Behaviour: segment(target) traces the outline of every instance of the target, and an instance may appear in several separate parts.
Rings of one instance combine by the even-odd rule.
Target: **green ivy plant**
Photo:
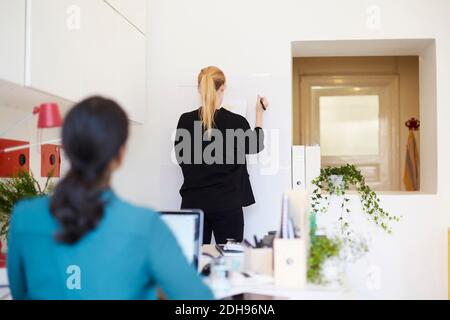
[[[363,211],[368,219],[380,227],[387,232],[391,234],[392,230],[389,224],[392,221],[399,221],[400,217],[392,215],[383,209],[380,205],[380,200],[377,195],[366,183],[363,174],[353,165],[347,164],[342,166],[322,168],[318,177],[312,181],[314,188],[311,199],[311,209],[314,214],[324,213],[328,211],[331,196],[338,196],[342,198],[341,206],[341,211],[339,219],[342,229],[342,233],[350,238],[352,232],[349,227],[347,216],[351,211],[348,207],[349,199],[345,193],[352,187],[355,187],[359,195]]]
[[[3,179],[0,180],[0,239],[5,239],[8,233],[11,214],[16,203],[21,200],[33,197],[48,195],[53,189],[53,185],[51,182],[51,176],[48,177],[43,188],[30,172],[19,172],[16,177]]]
[[[364,237],[358,237],[351,241],[345,238],[342,238],[337,235],[330,237],[323,235],[319,236],[311,236],[311,242],[308,260],[308,265],[307,278],[309,282],[314,284],[325,285],[328,283],[328,279],[325,279],[323,273],[323,266],[328,259],[335,258],[341,261],[351,262],[355,262],[364,256],[369,250],[367,242]]]
[[[307,278],[310,283],[319,284],[319,285],[326,284],[323,274],[323,266],[326,260],[334,257],[338,257],[340,253],[342,246],[342,241],[337,238],[329,238],[325,236],[316,236],[311,242],[308,260]]]

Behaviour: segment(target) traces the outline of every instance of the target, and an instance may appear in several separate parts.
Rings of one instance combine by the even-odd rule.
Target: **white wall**
[[[322,0],[311,1],[293,0],[278,1],[272,0],[221,1],[215,0],[150,0],[148,9],[149,109],[148,124],[134,128],[129,148],[130,152],[124,168],[115,181],[118,192],[128,199],[159,208],[178,208],[180,201],[178,191],[182,182],[181,170],[170,161],[171,134],[181,113],[198,107],[194,78],[202,66],[215,65],[221,67],[229,77],[228,99],[239,101],[251,101],[260,86],[261,93],[268,95],[272,106],[265,117],[265,128],[279,130],[279,171],[273,175],[262,175],[257,164],[249,169],[257,204],[245,210],[247,235],[261,234],[276,228],[279,218],[281,193],[290,187],[291,110],[292,106],[291,42],[304,40],[436,38],[437,90],[437,103],[438,189],[436,195],[387,195],[382,197],[383,205],[391,212],[405,216],[391,236],[376,232],[363,221],[360,225],[362,231],[372,235],[373,241],[370,255],[357,265],[350,267],[350,278],[361,298],[447,298],[447,256],[446,231],[450,223],[450,166],[450,149],[448,142],[450,127],[447,122],[450,117],[450,90],[450,39],[448,35],[450,16],[450,2],[445,0],[426,1],[413,0],[350,0],[344,1]],[[380,267],[381,273],[380,289],[372,290],[366,286],[365,274],[368,266]],[[381,8],[381,24],[379,29],[366,28],[367,7],[374,4]],[[352,213],[357,215],[358,207]]]

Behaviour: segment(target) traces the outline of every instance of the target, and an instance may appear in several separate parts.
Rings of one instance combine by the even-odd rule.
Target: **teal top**
[[[158,214],[148,209],[135,206],[121,200],[111,190],[104,193],[107,202],[102,219],[94,230],[88,233],[77,243],[72,246],[55,241],[55,234],[60,226],[49,211],[49,199],[45,197],[22,201],[15,207],[11,220],[8,247],[7,267],[11,292],[13,299],[157,299],[157,288],[161,288],[165,296],[170,299],[213,299],[212,292],[202,281],[194,267],[185,258],[175,238]]]

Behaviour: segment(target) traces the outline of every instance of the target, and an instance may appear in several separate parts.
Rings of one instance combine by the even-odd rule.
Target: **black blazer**
[[[247,120],[240,115],[231,112],[221,107],[215,112],[214,125],[215,132],[208,136],[204,129],[200,120],[199,109],[182,114],[178,123],[175,141],[175,153],[184,177],[184,181],[180,191],[182,198],[182,208],[197,208],[206,211],[215,211],[233,209],[248,206],[255,203],[247,169],[245,155],[258,153],[264,149],[264,131],[259,126],[252,130]],[[218,133],[222,135],[222,140],[217,137]],[[207,155],[212,156],[208,160]],[[241,138],[244,133],[244,139]]]

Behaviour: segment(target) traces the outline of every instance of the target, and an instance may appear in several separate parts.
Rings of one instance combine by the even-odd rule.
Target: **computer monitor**
[[[180,210],[178,211],[164,211],[160,212],[163,220],[168,226],[170,228],[188,261],[193,264],[195,268],[199,271],[199,259],[201,255],[201,248],[203,240],[203,210]]]

